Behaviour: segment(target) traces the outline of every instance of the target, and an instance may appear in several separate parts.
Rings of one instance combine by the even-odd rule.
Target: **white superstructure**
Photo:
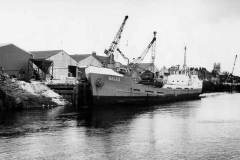
[[[187,88],[189,89],[194,88],[192,89],[197,89],[202,88],[202,81],[200,80],[199,79],[197,75],[189,75],[191,76],[184,74],[172,74],[174,75],[169,75],[167,79],[167,83],[162,87],[165,88],[170,88],[177,89],[175,88],[187,89]]]

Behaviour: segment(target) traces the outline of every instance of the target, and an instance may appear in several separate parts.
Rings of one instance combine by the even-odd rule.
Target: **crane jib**
[[[143,52],[141,55],[142,56],[140,56],[133,61],[133,63],[140,63],[142,60],[143,62],[143,60],[147,54],[150,48],[153,47],[154,48],[155,47],[154,43],[155,45],[156,37],[156,33],[158,33],[154,31],[154,33],[153,31],[154,36],[150,43],[149,43],[147,47]],[[153,49],[152,52],[152,63],[154,63],[155,57],[155,52],[154,54],[155,50],[156,49]]]
[[[114,38],[114,39],[111,44],[108,50],[104,50],[106,51],[104,53],[108,55],[110,57],[109,62],[109,64],[112,64],[114,62],[114,58],[113,54],[118,45],[121,38],[121,35],[127,19],[128,19],[128,15],[127,17],[126,15],[117,33]]]

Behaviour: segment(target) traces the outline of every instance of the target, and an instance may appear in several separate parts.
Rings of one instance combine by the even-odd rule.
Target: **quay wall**
[[[225,84],[223,83],[215,84],[209,81],[203,81],[203,87],[202,92],[204,93],[219,92],[240,92],[240,84]]]
[[[62,96],[62,97],[68,101],[73,104],[74,102],[74,98],[75,94],[78,94],[75,91],[75,87],[78,85],[74,84],[66,84],[62,83],[64,84],[48,84],[47,86],[55,92]]]

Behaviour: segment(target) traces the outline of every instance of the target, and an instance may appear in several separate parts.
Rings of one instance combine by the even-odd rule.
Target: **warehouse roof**
[[[31,51],[32,54],[34,59],[48,59],[48,58],[53,56],[59,53],[60,52],[64,51],[62,50],[48,50],[46,51]]]
[[[22,51],[26,54],[32,55],[31,54],[31,53],[15,45],[11,43],[0,43],[0,48],[3,49],[3,47],[6,49],[16,48]],[[5,52],[6,52],[6,51],[5,50]]]
[[[107,63],[109,58],[105,56],[102,56],[96,55],[95,51],[94,53],[90,54],[81,54],[69,55],[78,62],[90,56],[92,56],[96,58],[96,59],[102,63],[106,64]]]
[[[95,57],[102,63],[107,64],[109,59],[109,57],[96,55]]]
[[[0,43],[0,47],[5,47],[3,46],[11,45],[11,43]]]
[[[78,62],[92,55],[90,54],[76,54],[74,55],[70,55],[74,60]]]

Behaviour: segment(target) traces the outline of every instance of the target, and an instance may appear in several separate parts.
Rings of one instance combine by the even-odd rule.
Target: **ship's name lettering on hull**
[[[108,80],[113,81],[120,81],[120,77],[109,76],[108,79]]]

